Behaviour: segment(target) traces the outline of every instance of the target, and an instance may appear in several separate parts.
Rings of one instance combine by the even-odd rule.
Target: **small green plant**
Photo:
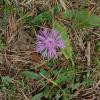
[[[9,86],[10,88],[10,84],[11,84],[13,79],[8,76],[3,76],[2,78],[1,76],[1,81],[2,81],[0,85],[0,91],[2,91],[8,88]]]

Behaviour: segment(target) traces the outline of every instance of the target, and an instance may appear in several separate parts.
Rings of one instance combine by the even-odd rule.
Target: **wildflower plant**
[[[58,55],[57,50],[61,48],[65,48],[65,46],[64,42],[61,38],[60,34],[57,30],[46,28],[42,28],[41,30],[40,28],[39,34],[35,37],[37,38],[36,49],[37,52],[42,54],[43,57],[50,59],[54,59],[58,57]]]

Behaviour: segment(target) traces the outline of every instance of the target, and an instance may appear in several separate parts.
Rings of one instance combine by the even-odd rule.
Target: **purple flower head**
[[[39,35],[37,35],[37,36],[36,51],[42,54],[42,56],[48,58],[48,59],[57,58],[57,49],[62,48],[64,48],[65,47],[64,42],[61,38],[59,32],[55,31],[57,30],[46,28],[42,28],[41,30],[40,28]]]

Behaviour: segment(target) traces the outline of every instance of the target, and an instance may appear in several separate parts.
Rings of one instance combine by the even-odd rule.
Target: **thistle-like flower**
[[[64,42],[61,38],[59,32],[53,29],[45,28],[41,28],[43,29],[40,29],[39,33],[36,38],[37,38],[36,49],[37,52],[41,53],[43,57],[50,59],[55,58],[57,58],[57,50],[60,48],[64,48],[65,46]]]

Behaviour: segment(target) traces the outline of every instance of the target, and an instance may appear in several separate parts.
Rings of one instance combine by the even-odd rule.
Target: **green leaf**
[[[48,72],[46,70],[42,69],[40,71],[41,74],[46,75],[47,75]]]
[[[64,40],[66,47],[67,48],[61,49],[61,50],[65,57],[68,59],[70,58],[71,60],[73,52],[72,51],[71,40],[70,42],[69,36],[66,29],[64,25],[56,21],[54,21],[53,24],[55,29],[57,29],[61,34],[62,39]]]
[[[42,22],[48,21],[51,22],[52,20],[52,16],[50,12],[44,12],[38,15],[34,18],[32,24],[33,22],[33,24],[38,26],[42,24]]]
[[[29,71],[24,71],[20,74],[23,75],[25,77],[33,79],[39,79],[41,76],[33,72]]]
[[[39,93],[33,97],[32,100],[41,100],[43,96],[43,93]]]
[[[77,26],[82,28],[86,28],[96,26],[100,27],[100,17],[94,14],[87,12],[89,11],[83,10],[67,10],[69,11],[65,11],[64,14],[63,18],[65,19],[72,20],[73,20],[74,26],[76,27]]]
[[[1,77],[2,81],[3,84],[7,86],[9,86],[10,82],[11,84],[13,79],[12,78],[8,76],[3,76],[5,77]]]

